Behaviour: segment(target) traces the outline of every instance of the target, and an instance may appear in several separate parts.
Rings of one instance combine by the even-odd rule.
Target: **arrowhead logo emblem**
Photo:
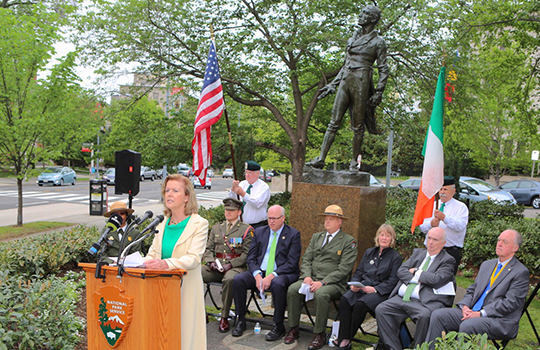
[[[100,327],[108,344],[114,348],[118,346],[126,335],[133,316],[133,298],[124,296],[124,291],[117,287],[112,285],[103,287],[94,293],[94,299],[95,311],[97,318],[99,327]]]

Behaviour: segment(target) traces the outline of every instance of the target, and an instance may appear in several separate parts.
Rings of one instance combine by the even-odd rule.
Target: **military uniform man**
[[[243,203],[237,199],[231,198],[227,198],[223,200],[225,212],[226,221],[213,226],[208,238],[206,250],[204,256],[205,265],[202,270],[203,282],[222,282],[222,301],[223,305],[221,314],[222,316],[219,325],[219,331],[225,334],[229,329],[229,325],[228,318],[233,296],[232,286],[234,277],[239,274],[247,270],[246,260],[253,235],[253,228],[249,225],[239,220]],[[219,259],[219,264],[215,261]]]
[[[105,254],[106,257],[118,257],[120,254],[120,245],[125,235],[124,248],[136,239],[140,233],[138,229],[131,229],[127,234],[125,231],[130,221],[130,216],[134,213],[133,209],[128,208],[124,202],[119,201],[112,204],[111,203],[110,210],[103,215],[104,217],[109,218],[113,215],[120,219],[117,221],[121,222],[121,226],[117,230],[111,231],[106,240],[107,246]],[[130,253],[142,250],[142,242],[139,242],[130,249]],[[109,263],[113,263],[113,260],[105,258],[105,261]],[[107,230],[106,226],[103,230]]]
[[[342,221],[348,219],[343,214],[342,209],[336,205],[329,205],[321,215],[325,217],[324,226],[326,231],[313,234],[311,241],[302,258],[300,280],[289,286],[287,295],[288,323],[291,328],[285,337],[284,342],[291,345],[299,336],[299,327],[301,308],[306,295],[298,293],[303,284],[308,285],[314,296],[316,315],[316,320],[313,332],[315,336],[309,346],[309,350],[319,349],[326,344],[326,327],[330,304],[330,300],[339,300],[346,291],[348,281],[357,257],[358,251],[355,239],[341,230]]]

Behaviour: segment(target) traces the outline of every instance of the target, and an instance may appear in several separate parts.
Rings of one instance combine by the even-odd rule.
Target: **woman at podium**
[[[187,271],[182,284],[181,299],[181,346],[182,350],[197,349],[206,349],[206,323],[203,282],[201,271],[201,262],[206,246],[208,231],[208,221],[197,214],[198,206],[193,186],[189,179],[179,174],[171,174],[164,179],[161,191],[164,203],[166,220],[157,227],[158,232],[155,237],[145,260],[145,267],[149,269],[183,269]]]

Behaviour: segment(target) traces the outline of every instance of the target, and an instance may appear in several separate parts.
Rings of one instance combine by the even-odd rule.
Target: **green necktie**
[[[445,203],[442,203],[440,206],[439,211],[444,212]]]
[[[250,193],[252,186],[251,184],[250,184],[245,192],[248,194],[250,194]],[[244,211],[244,207],[246,203],[247,202],[243,201],[242,210],[242,215]]]
[[[274,271],[275,259],[275,254],[277,242],[277,233],[273,231],[273,239],[271,245],[267,264],[266,275],[267,276],[273,272]]]
[[[414,289],[418,284],[419,283],[409,283],[406,289],[405,293],[403,297],[403,301],[408,302],[410,302],[410,298]],[[429,263],[431,258],[432,257],[428,256],[425,263],[424,264],[421,269],[422,271],[426,271],[429,265]]]

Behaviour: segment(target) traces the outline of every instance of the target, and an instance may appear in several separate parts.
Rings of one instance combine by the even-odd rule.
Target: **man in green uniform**
[[[287,295],[288,323],[291,328],[283,340],[287,344],[292,344],[299,336],[299,326],[302,303],[307,296],[298,292],[303,285],[311,291],[314,295],[316,318],[314,329],[315,336],[309,346],[309,350],[319,349],[326,344],[326,327],[329,310],[330,301],[339,299],[346,291],[347,283],[356,260],[358,252],[356,241],[353,237],[344,233],[341,229],[342,222],[347,219],[343,214],[342,209],[336,205],[329,205],[321,215],[325,217],[324,226],[326,231],[313,234],[311,241],[302,258],[300,279],[289,287]]]
[[[105,253],[105,261],[109,263],[113,263],[113,261],[107,257],[118,257],[120,254],[120,247],[122,239],[125,238],[124,243],[124,248],[126,247],[138,237],[140,233],[138,229],[131,229],[126,234],[125,230],[131,221],[131,216],[134,212],[134,210],[127,207],[124,202],[119,201],[112,204],[111,203],[110,210],[102,215],[109,219],[112,215],[122,219],[117,221],[121,222],[121,226],[118,229],[111,232],[106,239],[107,247]],[[130,249],[130,253],[142,250],[142,242],[139,242]],[[106,226],[103,230],[107,230]]]
[[[222,302],[221,319],[219,325],[219,332],[226,333],[229,329],[228,317],[233,297],[233,280],[235,276],[247,270],[247,266],[246,261],[253,234],[253,228],[249,225],[239,220],[243,203],[237,199],[231,198],[223,199],[226,221],[218,224],[214,225],[209,235],[206,250],[204,256],[205,265],[202,270],[203,281],[206,283],[211,282],[222,282]]]

